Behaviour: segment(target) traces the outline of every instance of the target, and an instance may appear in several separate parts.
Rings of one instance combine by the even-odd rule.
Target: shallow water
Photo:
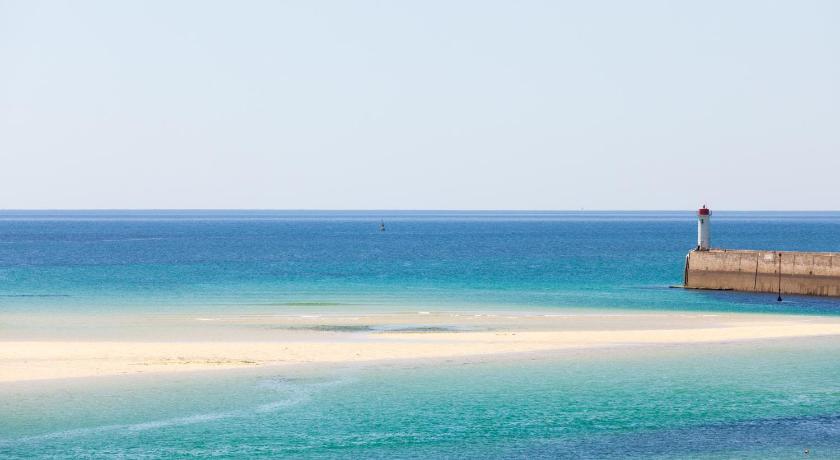
[[[794,458],[810,448],[810,458],[836,458],[840,453],[840,344],[834,338],[709,345],[702,348],[668,347],[570,352],[493,360],[458,359],[430,366],[405,363],[365,367],[323,368],[281,368],[173,376],[100,379],[94,383],[77,381],[8,385],[0,391],[0,451],[6,456],[50,456],[58,458],[123,456],[133,458],[229,456],[238,457],[498,458],[502,457],[567,458]]]

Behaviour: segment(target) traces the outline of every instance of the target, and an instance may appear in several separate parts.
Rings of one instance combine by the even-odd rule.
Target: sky
[[[715,210],[839,210],[840,199],[840,2],[832,1],[435,1],[76,1],[0,0],[0,209],[492,209],[575,210],[692,209],[706,202]]]

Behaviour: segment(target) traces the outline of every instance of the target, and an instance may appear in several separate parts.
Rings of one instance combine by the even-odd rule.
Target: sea
[[[0,458],[813,458],[840,458],[840,342],[833,337],[686,347],[655,347],[483,360],[449,360],[432,365],[401,363],[373,366],[312,367],[40,382],[0,385]],[[0,342],[12,332],[3,316],[221,314],[344,314],[465,311],[561,314],[566,311],[681,312],[817,315],[840,315],[839,299],[789,296],[777,303],[775,295],[685,290],[671,287],[681,284],[686,253],[696,244],[696,217],[692,211],[599,212],[437,211],[114,211],[0,211]],[[712,245],[718,248],[840,251],[840,212],[726,212],[712,215]]]

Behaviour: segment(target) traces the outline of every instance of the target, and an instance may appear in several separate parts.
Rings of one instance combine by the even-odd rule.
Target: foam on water
[[[329,388],[353,383],[355,379],[347,375],[332,380],[295,379],[276,377],[262,379],[256,383],[256,387],[281,395],[282,398],[248,408],[220,412],[196,414],[188,416],[123,424],[113,424],[66,430],[43,434],[5,439],[0,438],[0,448],[7,448],[22,444],[35,444],[46,441],[65,440],[106,435],[110,433],[126,433],[139,432],[215,422],[235,418],[241,419],[253,417],[310,402],[314,395]]]
[[[318,381],[282,378],[276,378],[266,379],[259,382],[260,387],[288,394],[288,398],[260,405],[256,409],[257,412],[270,412],[279,409],[309,402],[315,394],[328,388],[346,385],[353,383],[356,379],[346,376],[334,380]]]
[[[68,440],[81,437],[101,435],[110,432],[135,432],[204,423],[234,417],[242,416],[244,412],[235,411],[230,412],[199,414],[183,417],[128,424],[107,425],[61,431],[32,436],[21,437],[7,440],[0,439],[0,447],[10,447],[20,443],[29,443],[59,439]]]

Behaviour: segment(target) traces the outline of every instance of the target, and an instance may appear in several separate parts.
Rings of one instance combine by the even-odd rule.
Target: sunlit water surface
[[[573,352],[489,360],[460,359],[448,362],[219,372],[0,385],[0,457],[104,458],[261,457],[479,458],[498,457],[557,458],[800,458],[808,448],[810,458],[840,458],[840,344],[835,338]],[[765,294],[703,293],[668,288],[681,281],[685,253],[693,244],[695,223],[691,213],[485,213],[373,212],[343,213],[243,212],[114,212],[3,212],[0,216],[0,340],[4,334],[2,315],[19,315],[244,314],[311,314],[462,310],[558,313],[573,309],[675,310],[837,315],[840,311],[838,300],[791,297],[780,303]],[[714,244],[734,248],[840,251],[840,213],[716,213],[713,224]]]

